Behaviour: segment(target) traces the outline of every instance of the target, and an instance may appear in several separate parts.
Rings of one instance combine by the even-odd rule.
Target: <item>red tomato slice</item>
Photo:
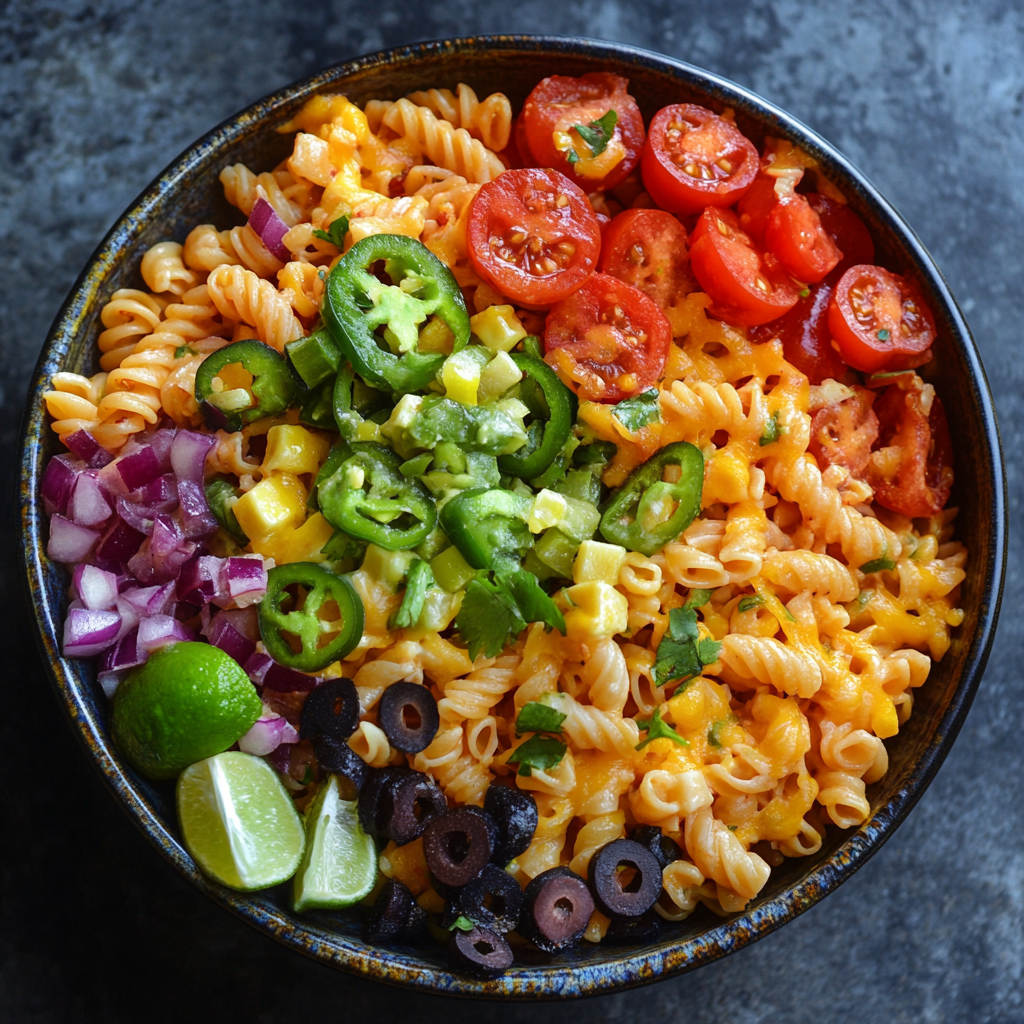
[[[833,464],[844,466],[856,477],[862,479],[868,466],[872,448],[879,435],[879,420],[872,407],[876,394],[860,386],[853,388],[854,394],[850,397],[817,410],[812,417],[808,450],[815,456],[822,470]]]
[[[819,384],[827,378],[842,380],[850,370],[832,345],[828,324],[828,309],[834,288],[826,283],[810,287],[808,295],[800,298],[790,311],[774,322],[754,329],[750,334],[753,341],[766,341],[776,336],[781,339],[786,360],[807,376],[811,384]]]
[[[691,264],[695,275],[702,288],[713,300],[712,314],[730,323],[750,327],[766,323],[779,317],[794,306],[799,296],[796,286],[771,253],[764,254],[758,251],[749,237],[740,228],[734,211],[708,207],[701,216],[691,237]]]
[[[605,72],[591,72],[577,78],[557,75],[543,79],[527,97],[521,115],[528,150],[533,154],[533,164],[554,167],[588,192],[612,188],[626,177],[638,164],[645,140],[643,120],[635,100],[627,93],[628,79]],[[616,112],[616,126],[602,153],[593,155],[589,143],[573,128],[579,125],[587,127],[604,117],[611,109]],[[570,149],[581,158],[573,164],[568,160]]]
[[[736,205],[740,227],[758,244],[763,246],[769,217],[778,199],[775,190],[776,179],[760,172],[750,187]]]
[[[830,332],[846,362],[856,369],[866,372],[915,368],[929,361],[936,332],[932,315],[912,282],[877,266],[859,265],[848,269],[840,279],[830,303],[828,318]]]
[[[676,104],[661,109],[652,120],[642,160],[642,173],[646,189],[659,206],[674,213],[696,213],[708,206],[725,207],[732,205],[750,186],[758,172],[759,158],[754,145],[732,124],[705,108],[692,104]]]
[[[555,368],[567,385],[577,390],[581,399],[611,403],[630,397],[656,383],[663,371],[671,341],[671,327],[656,303],[639,289],[607,274],[594,273],[581,288],[552,308],[546,322],[544,338],[546,361]]]
[[[765,234],[765,244],[791,276],[806,283],[814,283],[823,279],[839,262],[843,254],[823,227],[819,218],[804,196],[794,193],[778,199],[769,213]]]
[[[629,209],[618,214],[604,231],[599,269],[638,288],[653,299],[663,310],[697,287],[689,263],[686,231],[674,216],[662,210],[648,209]]]
[[[602,240],[598,222],[585,193],[558,171],[526,168],[506,171],[493,180],[481,186],[469,209],[468,237],[471,262],[478,275],[503,294],[532,310],[548,307],[579,288],[596,267]]]
[[[872,454],[868,470],[868,480],[874,489],[876,499],[883,507],[910,517],[924,517],[938,514],[946,504],[953,484],[952,447],[948,424],[941,400],[915,373],[888,388],[874,406],[880,425],[881,446]]]
[[[807,193],[805,198],[820,220],[822,226],[842,253],[842,259],[830,273],[830,280],[837,281],[847,269],[855,265],[874,264],[875,248],[870,234],[864,222],[847,205],[817,193]]]

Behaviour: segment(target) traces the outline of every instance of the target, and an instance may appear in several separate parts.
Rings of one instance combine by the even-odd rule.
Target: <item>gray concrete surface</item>
[[[487,1006],[416,996],[349,979],[291,953],[238,923],[179,879],[135,831],[100,785],[59,714],[31,642],[13,555],[11,487],[2,486],[0,650],[8,669],[0,681],[0,1016],[11,1022],[315,1021],[372,1019],[555,1021],[681,1020],[730,1024],[869,1021],[1014,1022],[1024,1020],[1024,760],[1018,602],[1022,581],[1019,517],[1022,410],[1021,306],[1024,247],[1024,9],[1002,0],[882,2],[875,0],[736,2],[470,2],[225,0],[9,2],[0,3],[0,456],[4,481],[13,479],[14,444],[25,387],[47,326],[91,250],[124,207],[174,155],[211,125],[268,91],[339,59],[408,41],[487,31],[540,31],[620,40],[669,53],[730,77],[788,109],[842,148],[897,205],[930,248],[968,315],[995,390],[1005,445],[1014,534],[1002,626],[986,678],[963,733],[936,781],[901,830],[866,868],[824,903],[754,947],[681,979],[577,1005]]]

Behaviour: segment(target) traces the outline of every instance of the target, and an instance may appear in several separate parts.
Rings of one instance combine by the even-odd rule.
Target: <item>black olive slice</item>
[[[600,910],[610,918],[638,918],[653,906],[662,889],[662,870],[654,854],[633,840],[619,839],[607,844],[591,858],[588,875],[595,902]],[[620,878],[619,867],[632,868],[632,876],[624,886]]]
[[[378,944],[390,942],[400,939],[409,922],[415,904],[410,890],[403,884],[394,880],[388,880],[381,889],[374,903],[364,921],[363,937],[366,942]]]
[[[500,934],[486,927],[476,927],[470,932],[455,931],[452,940],[449,945],[450,962],[454,969],[475,978],[488,979],[497,977],[505,972],[513,963],[513,953],[507,942]]]
[[[390,838],[399,846],[403,846],[419,837],[431,820],[448,812],[448,804],[443,792],[428,776],[416,773],[407,777],[403,777],[383,788],[379,805],[378,819],[381,823],[380,832],[382,839]]]
[[[455,917],[464,916],[480,925],[503,934],[516,928],[520,919],[524,903],[523,893],[517,881],[503,869],[492,863],[485,866],[479,875],[464,886],[453,901],[452,912]]]
[[[490,860],[497,836],[497,828],[491,816],[475,807],[460,807],[430,821],[423,833],[425,859],[431,872],[444,887],[459,888],[475,878]]]
[[[418,774],[409,769],[400,767],[390,767],[382,769],[372,769],[359,794],[358,812],[360,823],[364,831],[375,839],[381,839],[382,817],[382,802],[385,789],[407,777],[414,777]]]
[[[370,773],[371,769],[345,741],[323,734],[315,737],[312,743],[315,756],[322,771],[339,776],[339,792],[344,800],[356,800]]]
[[[428,913],[413,900],[409,916],[400,936],[406,942],[416,942],[423,938],[427,932],[428,920]]]
[[[652,853],[663,870],[670,863],[683,857],[683,852],[677,843],[669,837],[664,835],[661,828],[656,826],[646,825],[637,828],[632,832],[630,838]]]
[[[308,695],[301,714],[299,735],[303,739],[311,739],[318,735],[329,735],[339,740],[345,740],[352,735],[358,726],[360,709],[358,693],[352,680],[344,677],[325,681]]]
[[[430,745],[436,735],[439,725],[439,715],[435,699],[425,686],[406,682],[396,682],[387,688],[381,696],[378,706],[378,725],[383,730],[392,746],[405,753],[418,753]]]
[[[660,938],[662,925],[661,919],[653,909],[636,918],[620,919],[613,919],[604,938],[603,943],[611,945],[644,945],[654,943]]]
[[[517,930],[542,950],[552,953],[572,947],[582,939],[594,909],[594,901],[585,881],[567,867],[556,867],[544,872],[529,883],[524,892],[524,912]]]
[[[498,827],[498,842],[491,859],[502,868],[528,848],[533,838],[538,822],[538,812],[535,798],[528,792],[504,786],[491,785],[485,795],[484,808],[494,819]]]

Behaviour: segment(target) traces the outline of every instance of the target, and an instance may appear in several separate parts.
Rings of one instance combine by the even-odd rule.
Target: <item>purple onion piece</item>
[[[318,677],[308,675],[282,666],[273,661],[264,674],[262,684],[265,689],[281,692],[307,692],[316,688],[320,681]]]
[[[149,484],[128,496],[128,500],[135,504],[155,509],[161,512],[172,512],[178,503],[177,482],[173,473],[167,473],[158,477]]]
[[[249,218],[249,225],[260,238],[267,250],[278,259],[287,263],[291,257],[288,249],[282,241],[289,228],[278,215],[269,202],[262,198],[257,198]]]
[[[170,614],[174,603],[175,584],[171,582],[160,586],[152,586],[127,590],[122,595],[125,600],[132,605],[140,616],[148,616],[166,614]]]
[[[88,564],[79,564],[74,571],[72,579],[73,591],[84,608],[95,611],[108,611],[114,609],[118,599],[118,584],[116,575]]]
[[[154,558],[162,558],[180,549],[185,537],[177,521],[169,515],[159,514],[154,517],[151,535],[151,550]]]
[[[138,490],[155,480],[162,472],[159,456],[150,444],[139,444],[128,453],[121,456],[101,471],[101,477],[110,489],[116,493],[123,494]]]
[[[153,509],[140,505],[132,503],[122,496],[117,498],[116,509],[118,517],[135,531],[145,536],[150,535],[153,529],[154,521],[158,513]]]
[[[93,527],[104,523],[111,517],[112,509],[104,494],[103,489],[94,470],[87,470],[78,475],[70,500],[67,506],[68,517],[81,526]]]
[[[71,607],[64,624],[63,653],[65,657],[90,657],[103,651],[116,641],[121,622],[120,615],[114,611],[102,611]]]
[[[165,615],[160,615],[141,619],[138,626],[138,646],[140,650],[150,654],[154,651],[167,645],[181,641],[190,641],[194,639],[192,631],[186,626],[175,618]]]
[[[271,753],[282,743],[284,727],[287,723],[283,717],[275,715],[271,717],[259,719],[238,741],[239,749],[244,752],[258,756],[265,756]]]
[[[96,551],[97,558],[104,561],[121,563],[126,562],[136,553],[146,536],[118,517],[113,522],[108,528],[101,539]]]
[[[215,531],[218,525],[209,508],[202,484],[188,479],[178,479],[178,495],[185,535],[189,538],[207,536]]]
[[[40,487],[46,513],[49,517],[57,513],[62,515],[66,513],[78,475],[86,469],[86,464],[68,455],[59,455],[50,459],[43,474]]]
[[[173,471],[180,480],[188,480],[201,484],[204,478],[205,464],[208,453],[217,442],[216,436],[187,430],[179,430],[170,449],[170,458]]]
[[[221,595],[220,584],[223,560],[214,556],[204,555],[195,557],[184,565],[178,577],[176,592],[177,599],[200,607]]]
[[[139,648],[138,641],[138,630],[137,626],[131,629],[117,642],[107,649],[104,653],[100,666],[101,671],[123,671],[139,666],[147,660],[147,653]]]
[[[54,514],[50,521],[50,535],[46,553],[51,560],[71,564],[83,561],[87,558],[99,539],[99,531],[80,526],[58,514]]]
[[[255,643],[238,630],[232,622],[222,613],[215,617],[211,624],[207,635],[211,644],[222,650],[240,664],[245,664],[256,651]]]
[[[64,444],[74,455],[86,462],[90,468],[99,469],[113,461],[114,456],[103,448],[96,439],[89,431],[82,429],[64,437]]]
[[[170,427],[165,429],[158,429],[148,436],[147,441],[152,448],[158,460],[160,467],[160,473],[166,473],[171,471],[170,451],[177,433],[176,428]]]

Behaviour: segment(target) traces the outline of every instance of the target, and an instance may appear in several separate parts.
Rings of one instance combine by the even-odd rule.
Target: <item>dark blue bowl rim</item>
[[[945,281],[918,237],[854,165],[826,141],[789,114],[741,86],[686,63],[639,48],[581,37],[494,35],[418,43],[355,58],[283,88],[223,122],[174,160],[126,211],[99,245],[54,321],[33,375],[19,445],[21,460],[19,491],[22,566],[43,654],[61,705],[108,786],[132,821],[176,869],[219,904],[293,949],[352,973],[439,994],[489,998],[564,998],[609,993],[677,975],[736,951],[793,919],[853,875],[906,817],[940,767],[964,721],[984,671],[996,629],[1005,570],[1007,513],[1001,444],[991,394],[974,339]],[[828,858],[786,891],[674,948],[669,944],[641,950],[625,950],[610,963],[567,962],[518,967],[497,981],[479,982],[454,975],[404,952],[360,946],[341,936],[291,917],[249,895],[233,892],[206,879],[120,762],[59,651],[60,609],[46,600],[42,584],[46,521],[38,494],[42,467],[39,439],[45,426],[41,395],[64,356],[87,299],[88,280],[108,271],[117,252],[132,239],[159,199],[211,147],[220,146],[296,97],[329,87],[343,76],[423,58],[491,49],[547,53],[579,53],[667,73],[734,106],[754,110],[776,122],[778,129],[848,178],[900,238],[924,278],[942,302],[971,376],[972,395],[982,422],[986,450],[974,453],[991,467],[990,554],[982,569],[984,599],[959,682],[937,726],[936,735],[904,786]]]

